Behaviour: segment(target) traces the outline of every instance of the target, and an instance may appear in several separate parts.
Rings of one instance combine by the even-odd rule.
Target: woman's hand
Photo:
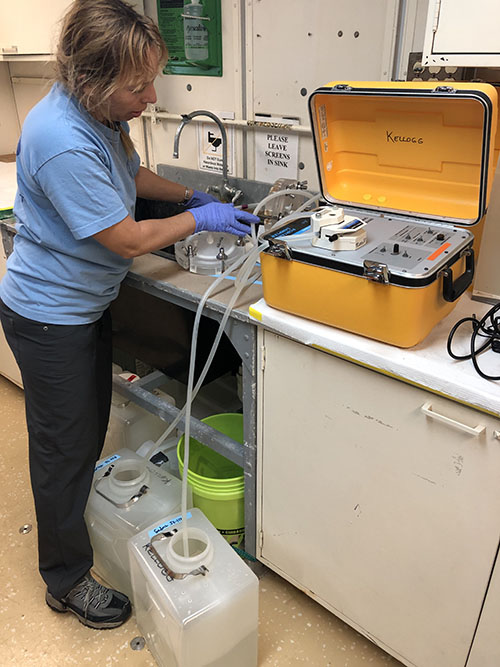
[[[195,208],[212,203],[222,203],[217,198],[205,192],[194,190],[190,199],[185,204],[186,208]]]
[[[238,236],[243,236],[250,233],[250,225],[259,223],[261,219],[245,211],[237,209],[231,204],[222,204],[213,202],[193,209],[189,209],[187,212],[191,213],[195,220],[195,233],[202,231],[226,232],[234,234]]]

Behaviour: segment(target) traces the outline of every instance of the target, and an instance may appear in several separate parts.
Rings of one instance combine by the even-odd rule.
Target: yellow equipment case
[[[269,306],[404,348],[418,344],[453,307],[472,281],[474,270],[474,235],[467,228],[480,227],[487,207],[496,159],[494,142],[497,122],[497,93],[490,84],[463,83],[441,86],[428,82],[332,82],[314,92],[308,100],[323,200],[334,208],[322,209],[315,216],[345,215],[343,238],[352,241],[347,227],[363,227],[364,245],[351,249],[335,249],[340,242],[329,226],[311,231],[314,216],[294,221],[263,236],[270,244],[261,256],[264,297]]]

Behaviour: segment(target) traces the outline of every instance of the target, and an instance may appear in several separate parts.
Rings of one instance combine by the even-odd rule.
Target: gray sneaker
[[[53,597],[47,589],[46,594],[46,604],[57,612],[64,612],[69,611],[75,614],[80,622],[87,626],[97,629],[114,628],[119,626],[127,620],[131,613],[131,605],[127,596],[115,590],[107,588],[96,581],[88,572],[71,590],[68,594],[59,600]]]

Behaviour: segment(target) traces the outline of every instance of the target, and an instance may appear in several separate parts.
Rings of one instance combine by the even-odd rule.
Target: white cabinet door
[[[430,0],[429,4],[423,52],[423,65],[438,65],[491,66],[498,67],[500,63],[500,44],[498,36],[498,26],[500,19],[500,6],[497,0],[434,0]]]
[[[60,20],[71,3],[71,0],[49,0],[45,2],[38,0],[16,0],[12,2],[4,0],[0,3],[0,55],[24,55],[51,54],[55,52],[60,28]],[[131,3],[138,12],[144,13],[144,0],[132,0]]]
[[[500,663],[499,621],[500,617],[500,564],[498,558],[492,577],[483,609],[481,615],[480,621],[469,659],[467,663],[467,667],[498,667]]]
[[[418,667],[462,667],[466,661],[493,564],[500,536],[500,420],[413,386],[276,335],[263,332],[264,369],[259,378],[259,405],[262,417],[259,456],[260,506],[258,516],[262,543],[259,558],[404,663]]]
[[[45,3],[38,0],[16,0],[16,2],[0,2],[0,54],[4,55],[43,54],[53,53],[57,39],[59,27],[57,23],[70,3],[70,0],[51,0]]]

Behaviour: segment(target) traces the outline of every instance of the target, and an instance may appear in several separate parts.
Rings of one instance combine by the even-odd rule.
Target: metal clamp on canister
[[[279,239],[269,239],[269,246],[266,252],[275,257],[281,258],[283,259],[292,260],[292,257],[289,248],[285,240]]]
[[[164,569],[167,575],[173,579],[182,580],[189,576],[206,575],[209,571],[208,567],[213,557],[213,546],[207,534],[202,530],[196,527],[184,528],[180,533],[176,530],[160,533],[154,536],[146,546]],[[156,548],[155,542],[167,540],[163,557]],[[189,544],[191,540],[198,543],[194,553],[190,555]],[[183,530],[188,531],[185,535]]]
[[[135,493],[127,500],[123,502],[119,502],[108,495],[98,488],[99,483],[106,477],[104,476],[95,481],[94,485],[94,489],[96,493],[105,499],[116,507],[120,509],[127,509],[137,502],[138,500],[148,492],[149,488],[147,485],[142,485],[139,490]]]
[[[389,273],[388,266],[385,264],[368,260],[364,260],[363,265],[363,276],[375,282],[389,284]]]
[[[461,256],[466,258],[465,272],[453,282],[453,272],[451,268],[447,268],[441,271],[440,274],[443,278],[443,299],[448,302],[453,302],[459,298],[471,284],[474,274],[474,252],[472,248],[464,250]]]
[[[156,535],[147,546],[159,562],[164,569],[167,575],[173,579],[180,580],[184,579],[188,576],[195,576],[200,575],[205,576],[209,569],[203,565],[202,565],[188,572],[175,572],[165,561],[161,556],[154,545],[155,541],[167,539],[172,535],[169,533],[165,534],[161,533]]]

